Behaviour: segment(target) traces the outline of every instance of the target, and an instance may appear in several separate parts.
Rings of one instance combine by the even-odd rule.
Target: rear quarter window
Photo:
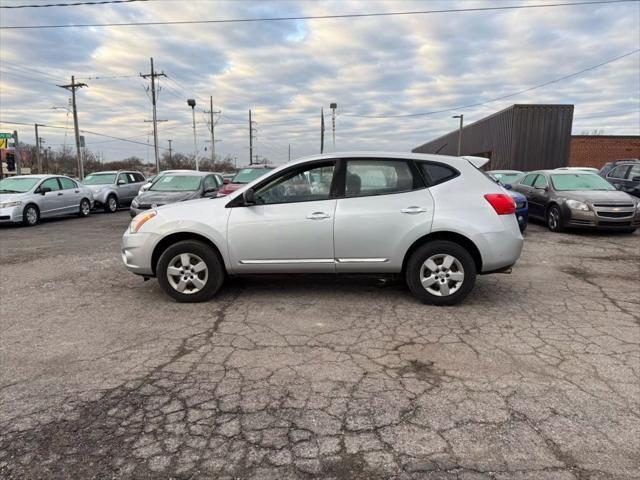
[[[447,181],[457,176],[458,172],[454,169],[446,165],[437,163],[417,162],[423,175],[430,187]]]

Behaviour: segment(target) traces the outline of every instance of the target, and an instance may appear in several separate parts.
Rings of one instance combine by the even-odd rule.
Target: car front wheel
[[[560,208],[556,205],[552,205],[549,209],[547,216],[547,225],[549,229],[554,232],[561,232],[563,229],[563,221],[562,214]]]
[[[161,255],[157,265],[156,274],[160,285],[164,292],[179,302],[201,302],[212,298],[220,288],[224,279],[224,270],[219,257],[208,245],[196,240],[184,240],[176,243],[167,248]]]
[[[475,262],[467,250],[459,244],[444,240],[440,240],[427,243],[417,249],[411,256],[408,262],[405,274],[408,287],[415,296],[424,303],[436,305],[453,305],[462,301],[469,293],[475,284],[476,272]]]
[[[105,207],[105,211],[108,213],[114,213],[117,211],[118,207],[118,202],[117,198],[113,195],[109,195],[107,199],[106,200]]]
[[[40,219],[39,209],[34,205],[29,205],[24,209],[23,216],[23,223],[27,226],[32,226],[37,225]]]

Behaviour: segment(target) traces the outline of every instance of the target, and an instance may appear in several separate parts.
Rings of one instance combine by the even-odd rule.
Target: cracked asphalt
[[[303,478],[364,479],[640,479],[640,234],[553,234],[534,224],[527,230],[524,254],[511,275],[480,276],[474,291],[461,306],[444,308],[422,306],[398,283],[382,284],[373,279],[258,277],[228,281],[214,302],[178,305],[162,294],[155,280],[144,282],[121,266],[118,243],[130,217],[124,212],[46,222],[34,228],[0,228],[0,477],[10,479],[294,479]]]

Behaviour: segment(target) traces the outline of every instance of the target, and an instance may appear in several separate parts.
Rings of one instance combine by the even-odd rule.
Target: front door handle
[[[330,218],[330,215],[324,212],[314,212],[306,216],[307,219],[316,220]]]
[[[60,192],[56,195],[61,196],[64,194],[61,192]]]
[[[402,209],[401,212],[407,214],[416,214],[423,213],[427,212],[427,210],[421,207],[417,206],[413,206]]]

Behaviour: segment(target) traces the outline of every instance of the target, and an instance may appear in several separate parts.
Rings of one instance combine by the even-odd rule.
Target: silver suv
[[[515,205],[509,193],[476,168],[489,161],[483,158],[396,153],[356,152],[315,156],[292,162],[273,170],[225,197],[185,201],[145,211],[134,218],[122,241],[122,258],[128,270],[145,277],[157,276],[161,288],[179,302],[205,301],[217,292],[226,276],[258,273],[403,274],[412,293],[425,303],[448,305],[460,302],[472,289],[477,274],[508,270],[520,256],[523,241],[515,214]]]
[[[137,195],[140,187],[147,182],[143,174],[139,172],[126,170],[112,171],[95,172],[85,177],[83,184],[89,188],[93,193],[95,208],[104,208],[105,212],[114,213],[121,206],[130,205],[133,200]]]

